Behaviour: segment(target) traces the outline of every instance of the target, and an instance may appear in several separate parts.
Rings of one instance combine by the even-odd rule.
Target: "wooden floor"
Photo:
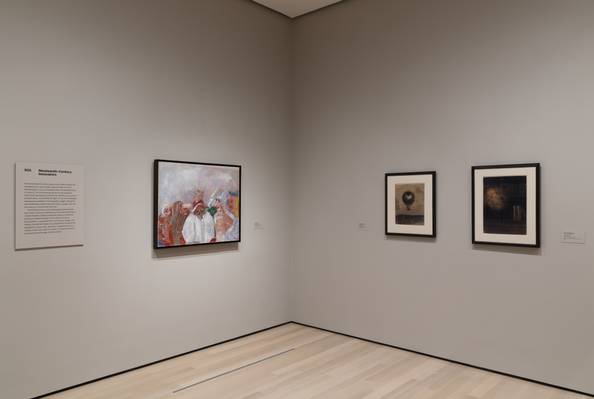
[[[131,372],[52,396],[51,399],[155,399],[164,398],[187,399],[191,398],[226,399],[429,399],[574,399],[587,397],[463,366],[294,324],[289,324],[274,329]]]

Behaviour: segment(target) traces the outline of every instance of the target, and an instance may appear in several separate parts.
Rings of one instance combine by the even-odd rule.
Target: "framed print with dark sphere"
[[[398,235],[436,237],[436,171],[428,172],[396,173],[386,173],[385,178],[385,235]]]
[[[235,165],[159,160],[154,160],[154,198],[153,247],[156,249],[200,245],[206,245],[235,242],[239,242],[241,238],[241,226],[240,222],[241,212],[241,166]]]
[[[472,168],[472,243],[477,244],[485,244],[506,245],[530,247],[540,247],[540,163],[490,166],[476,166]]]

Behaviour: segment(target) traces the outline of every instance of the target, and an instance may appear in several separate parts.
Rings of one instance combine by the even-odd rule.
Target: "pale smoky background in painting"
[[[425,191],[425,183],[415,183],[411,184],[395,184],[395,196],[396,224],[405,225],[424,225]]]
[[[167,247],[174,246],[239,241],[239,234],[240,168],[235,166],[225,166],[182,163],[159,161],[158,166],[158,194],[157,247]]]
[[[179,200],[183,202],[190,202],[198,189],[204,191],[204,198],[208,199],[218,192],[225,191],[239,191],[239,169],[234,167],[188,164],[161,162],[159,165],[159,209],[162,209],[163,205],[172,203]]]

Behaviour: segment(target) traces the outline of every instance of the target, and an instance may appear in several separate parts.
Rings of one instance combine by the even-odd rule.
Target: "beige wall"
[[[288,211],[288,182],[290,58],[290,21],[248,1],[192,0],[0,1],[0,161],[2,194],[0,204],[0,306],[0,398],[19,399],[37,395],[287,321]],[[152,192],[152,160],[158,158],[243,164],[243,241],[238,247],[228,246],[210,250],[188,249],[155,254],[151,248]],[[18,161],[81,163],[87,167],[86,243],[84,247],[14,252],[14,163]],[[265,230],[253,230],[254,221],[260,222]]]
[[[594,392],[594,236],[592,231],[594,192],[591,161],[594,144],[594,2],[587,0],[449,0],[352,0],[297,20],[295,36],[296,81],[294,211],[294,263],[291,269],[292,317],[299,321],[589,392]],[[470,239],[470,169],[471,165],[537,161],[543,165],[543,245],[541,251],[471,246]],[[383,173],[390,171],[437,170],[438,239],[384,238]],[[565,245],[558,242],[564,228],[591,233],[586,245]],[[357,231],[358,222],[368,223],[368,231]]]

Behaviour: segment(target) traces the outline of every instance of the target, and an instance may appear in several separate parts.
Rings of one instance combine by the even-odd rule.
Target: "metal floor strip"
[[[179,392],[198,385],[202,384],[221,377],[232,373],[246,368],[263,362],[271,359],[285,354],[296,349],[291,347],[291,349],[281,352],[248,364],[226,372],[220,374],[203,380],[189,385],[175,390],[171,393],[175,394]]]

